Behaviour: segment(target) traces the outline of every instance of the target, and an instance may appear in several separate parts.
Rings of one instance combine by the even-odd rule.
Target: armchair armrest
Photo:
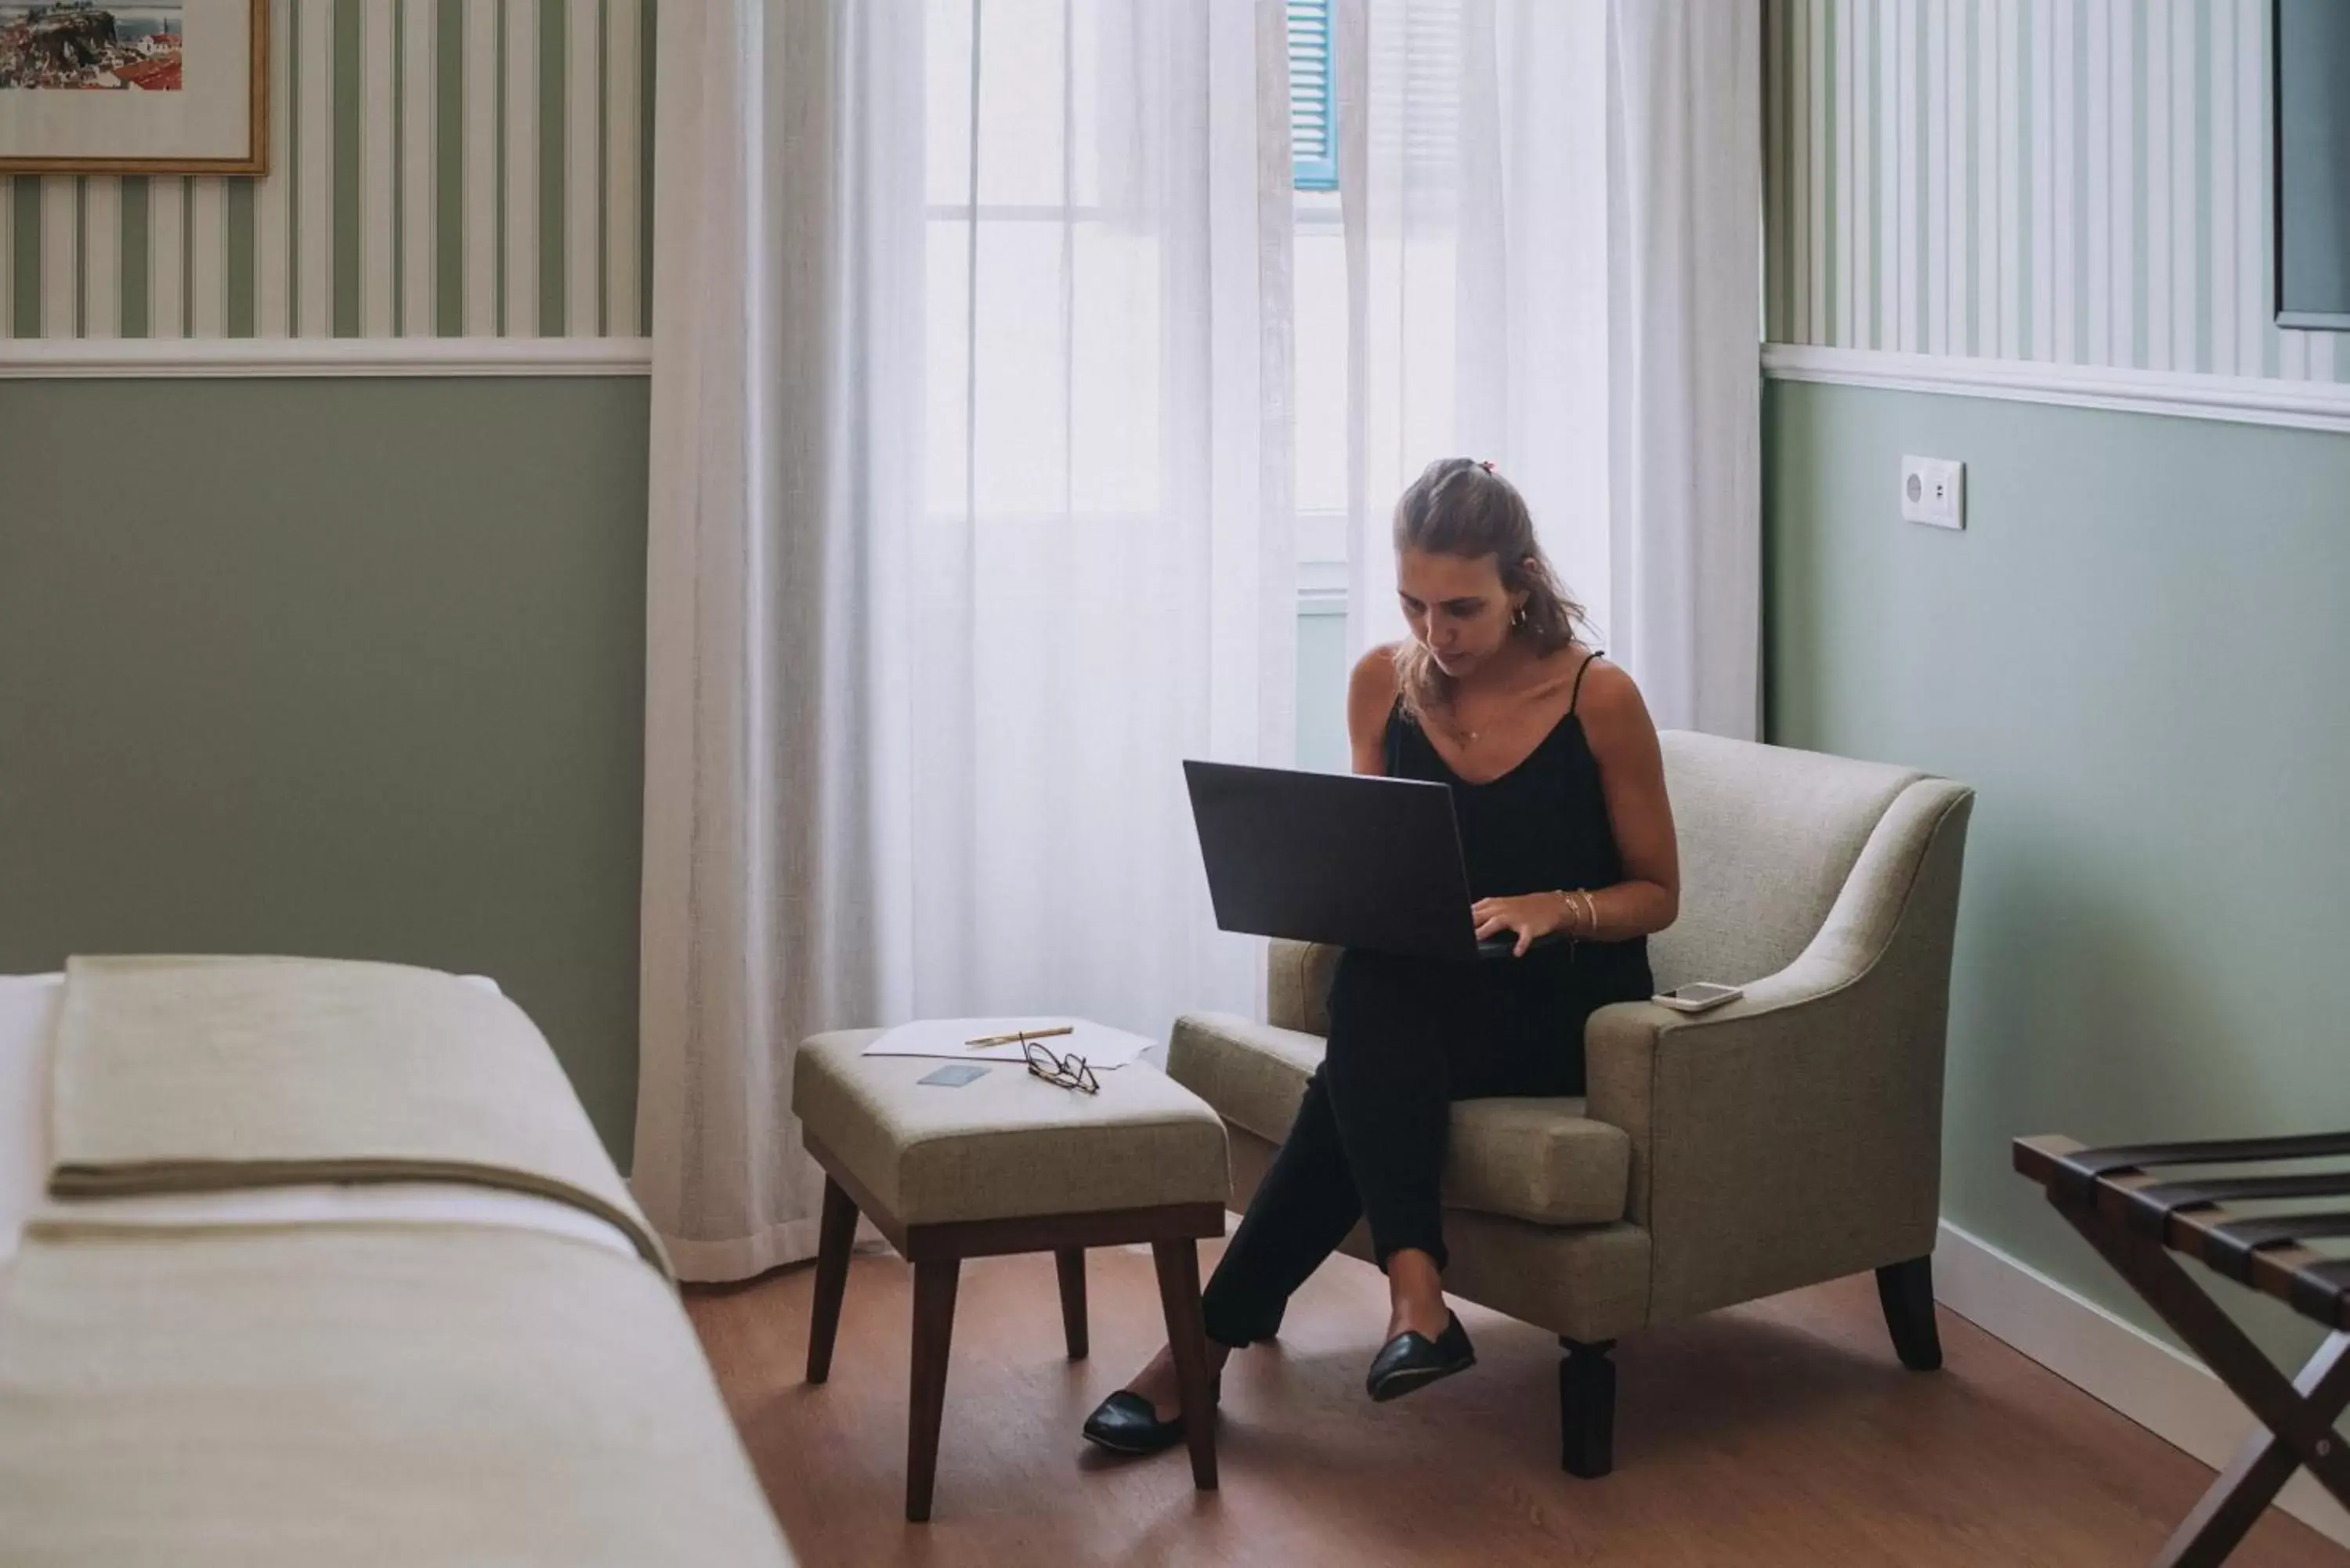
[[[1333,946],[1274,940],[1268,945],[1268,1021],[1274,1027],[1326,1037],[1329,1030],[1327,1002],[1331,981],[1341,950]]]
[[[1970,789],[1931,778],[1905,789],[1878,823],[1819,933],[1794,961],[1718,1012],[1690,1017],[1648,1002],[1615,1005],[1596,1012],[1586,1031],[1587,1115],[1625,1129],[1633,1143],[1627,1219],[1650,1230],[1655,1251],[1649,1321],[1659,1322],[1930,1252],[1938,1220],[1942,1079],[1951,948]]]

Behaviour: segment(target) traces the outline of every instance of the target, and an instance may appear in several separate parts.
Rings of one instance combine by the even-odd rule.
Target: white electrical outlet
[[[1964,465],[1961,462],[1904,455],[1901,460],[1901,514],[1905,521],[1953,529],[1964,529]]]

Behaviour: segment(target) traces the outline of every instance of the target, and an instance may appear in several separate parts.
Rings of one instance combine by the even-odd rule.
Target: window
[[[1294,186],[1299,192],[1335,192],[1338,185],[1332,0],[1287,0],[1287,19]]]
[[[1310,614],[1343,615],[1346,551],[1348,281],[1339,200],[1332,0],[1286,0],[1295,221],[1293,238],[1293,324],[1295,378],[1295,498],[1301,588]]]
[[[1069,0],[928,0],[926,91],[929,378],[927,494],[989,520],[999,539],[1027,538],[1065,520],[1126,525],[1153,515],[1165,501],[1159,376],[1162,327],[1159,244],[1146,216],[1159,199],[1150,139],[1137,125],[1155,106],[1113,86],[1154,41],[1150,7]]]
[[[1349,763],[1343,701],[1347,674],[1346,545],[1348,286],[1339,202],[1332,0],[1288,0],[1287,16],[1295,225],[1293,239],[1296,542],[1299,591],[1296,762],[1301,766],[1343,773]]]

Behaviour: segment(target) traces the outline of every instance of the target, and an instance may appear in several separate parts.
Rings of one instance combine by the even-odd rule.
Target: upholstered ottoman
[[[792,1100],[809,1152],[827,1173],[806,1378],[820,1385],[827,1378],[858,1214],[862,1213],[914,1267],[914,1300],[906,1517],[918,1522],[930,1517],[960,1261],[965,1258],[1049,1251],[1057,1256],[1066,1349],[1073,1359],[1087,1354],[1084,1249],[1147,1242],[1152,1245],[1170,1341],[1178,1368],[1195,1481],[1201,1490],[1217,1485],[1196,1241],[1222,1234],[1230,1177],[1224,1124],[1204,1101],[1145,1063],[1098,1074],[1098,1094],[1055,1085],[1014,1063],[993,1063],[986,1075],[958,1088],[918,1083],[942,1064],[938,1059],[861,1054],[879,1031],[820,1034],[805,1043],[797,1058]]]

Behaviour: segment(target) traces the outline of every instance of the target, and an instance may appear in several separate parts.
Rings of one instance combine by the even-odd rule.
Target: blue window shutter
[[[1332,0],[1286,0],[1291,118],[1295,189],[1304,191],[1336,191],[1338,187]]]

